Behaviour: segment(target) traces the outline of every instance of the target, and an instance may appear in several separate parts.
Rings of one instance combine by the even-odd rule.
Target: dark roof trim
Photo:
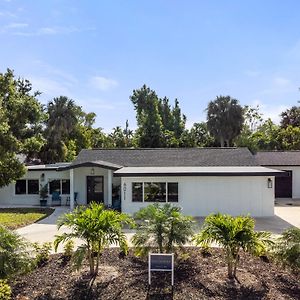
[[[109,163],[110,162],[106,162],[100,161],[102,162],[87,162],[75,164],[72,164],[66,167],[57,168],[59,169],[56,171],[63,171],[77,168],[84,167],[100,167],[105,169],[116,170],[120,169],[122,166],[117,165]]]
[[[288,176],[286,175],[282,175],[282,173],[274,172],[256,172],[258,173],[250,172],[225,172],[227,173],[221,172],[201,172],[179,173],[181,172],[175,173],[123,173],[119,172],[114,174],[115,177],[155,177],[174,176],[172,177],[181,176],[213,176],[219,176],[223,177],[229,176],[233,177],[246,176],[281,176]]]
[[[58,171],[59,167],[53,168],[49,168],[45,167],[43,168],[27,168],[28,171]]]

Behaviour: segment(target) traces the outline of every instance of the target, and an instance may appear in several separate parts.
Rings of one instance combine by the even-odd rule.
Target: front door
[[[292,198],[292,186],[293,176],[292,171],[288,170],[290,171],[284,171],[287,172],[283,175],[285,176],[280,177],[280,175],[275,177],[275,198]]]
[[[87,204],[91,203],[92,202],[103,203],[104,201],[104,193],[103,176],[87,176]]]

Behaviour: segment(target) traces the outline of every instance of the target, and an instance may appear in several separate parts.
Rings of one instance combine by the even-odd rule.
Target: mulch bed
[[[213,249],[211,256],[203,257],[198,248],[186,248],[186,254],[180,255],[175,264],[175,285],[172,291],[170,273],[158,273],[154,274],[151,287],[148,289],[148,265],[146,259],[137,258],[131,253],[126,257],[121,256],[117,248],[106,250],[102,256],[99,274],[89,289],[90,281],[86,264],[80,272],[74,272],[69,262],[64,262],[62,255],[52,255],[49,262],[44,266],[39,268],[28,274],[19,277],[11,285],[13,293],[13,299],[24,300],[33,299],[45,300],[54,299],[58,300],[67,299],[73,300],[86,299],[103,299],[107,300],[120,299],[150,299],[154,300],[182,299],[186,300],[201,299],[300,299],[300,278],[270,262],[242,253],[241,258],[241,264],[238,269],[237,277],[239,281],[232,282],[227,279],[227,270],[222,249]]]

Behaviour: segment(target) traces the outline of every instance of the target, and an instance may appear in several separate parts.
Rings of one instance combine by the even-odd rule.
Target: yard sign
[[[172,274],[171,281],[172,287],[174,284],[174,254],[169,254],[153,253],[149,253],[149,258],[148,262],[149,266],[148,272],[149,278],[149,285],[151,285],[151,271],[156,271],[171,272]]]

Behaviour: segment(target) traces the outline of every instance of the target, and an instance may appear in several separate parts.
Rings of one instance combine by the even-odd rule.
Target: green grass
[[[45,218],[53,213],[54,209],[48,208],[0,208],[0,225],[4,225],[6,227],[10,229],[16,229],[36,222]]]

